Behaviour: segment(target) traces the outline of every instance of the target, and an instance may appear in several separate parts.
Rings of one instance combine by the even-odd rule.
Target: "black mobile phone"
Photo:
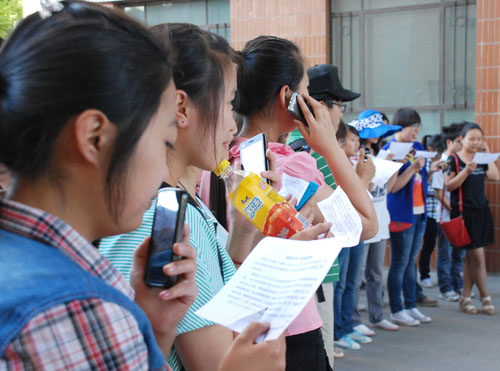
[[[266,156],[267,146],[267,141],[265,135],[261,133],[247,140],[240,144],[240,154],[241,164],[243,169],[260,175],[261,172],[269,170],[269,161]]]
[[[177,280],[177,276],[167,276],[163,271],[163,267],[171,262],[179,260],[181,258],[173,253],[173,245],[183,239],[185,213],[188,200],[188,195],[184,190],[168,187],[159,190],[157,196],[153,226],[149,247],[147,263],[145,275],[145,282],[148,286],[168,288],[173,286]]]
[[[309,125],[308,124],[305,118],[298,102],[298,98],[299,94],[300,93],[294,92],[291,97],[287,108],[288,112],[298,120],[305,124],[307,126]],[[307,106],[313,115],[314,115],[312,108],[308,102],[304,100]]]
[[[364,146],[365,154],[365,157],[364,162],[367,162],[367,158],[366,156],[369,156],[371,153],[371,151],[369,147],[368,146]]]

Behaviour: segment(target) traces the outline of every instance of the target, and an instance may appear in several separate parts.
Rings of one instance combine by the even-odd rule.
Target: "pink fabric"
[[[268,148],[274,153],[276,160],[276,172],[281,178],[283,173],[308,181],[314,181],[321,187],[325,184],[323,174],[317,168],[315,159],[308,152],[295,152],[290,146],[274,142],[268,143]],[[235,145],[229,150],[229,158],[231,162],[240,157],[239,145],[248,138],[239,138],[235,141]],[[281,190],[281,181],[278,187]]]
[[[270,142],[267,147],[272,151],[276,158],[276,172],[281,177],[283,173],[308,181],[315,181],[320,187],[325,184],[323,175],[317,168],[315,159],[309,154],[305,152],[294,152],[292,148],[286,145],[280,143]],[[296,335],[311,331],[320,328],[323,324],[322,320],[317,309],[316,303],[313,296],[302,311],[290,325],[286,331],[286,336]],[[247,138],[239,138],[235,141],[235,145],[229,150],[229,158],[231,162],[240,157],[239,146]],[[281,188],[281,182],[278,187]]]

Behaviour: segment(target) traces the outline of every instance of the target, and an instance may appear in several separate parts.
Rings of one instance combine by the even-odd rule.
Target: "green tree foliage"
[[[0,0],[0,37],[5,39],[14,25],[14,22],[21,20],[22,16],[22,0]]]

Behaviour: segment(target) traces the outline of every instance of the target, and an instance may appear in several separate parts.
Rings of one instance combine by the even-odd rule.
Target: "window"
[[[476,1],[468,0],[453,1],[439,0],[331,0],[332,20],[332,63],[339,67],[343,85],[363,95],[349,106],[344,119],[349,122],[365,109],[378,109],[391,116],[400,107],[411,106],[420,113],[424,125],[421,134],[436,133],[442,125],[447,125],[453,121],[474,120],[475,93]]]
[[[216,33],[224,37],[230,42],[230,0],[216,0],[168,1],[160,2],[156,1],[130,2],[123,0],[120,5],[128,15],[150,26],[165,23],[172,22],[191,23],[199,26],[203,29]]]

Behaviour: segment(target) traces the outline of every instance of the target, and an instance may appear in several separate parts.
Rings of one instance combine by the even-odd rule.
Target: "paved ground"
[[[353,351],[345,351],[345,358],[335,360],[335,371],[366,370],[423,370],[427,371],[440,370],[467,371],[500,370],[500,276],[488,275],[488,284],[497,312],[494,316],[485,315],[480,313],[476,315],[468,315],[459,311],[458,304],[449,302],[439,299],[439,308],[419,308],[423,313],[432,317],[432,322],[415,327],[400,327],[400,331],[392,332],[378,330],[371,344],[363,345],[361,350]],[[438,288],[424,289],[424,293],[431,298],[438,298],[439,292]],[[361,290],[361,301],[366,304],[366,293]],[[367,312],[362,312],[363,319],[367,322]],[[386,304],[385,310],[387,319],[390,311]],[[479,307],[476,288],[476,298],[472,300]],[[436,276],[432,275],[433,280],[436,281]]]

